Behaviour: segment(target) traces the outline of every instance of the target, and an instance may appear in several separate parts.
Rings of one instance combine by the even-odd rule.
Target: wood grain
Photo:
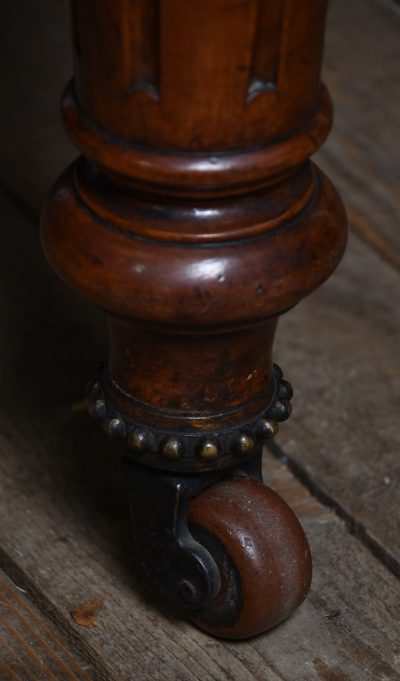
[[[295,392],[293,416],[280,432],[278,445],[297,467],[299,474],[333,506],[352,522],[354,530],[370,542],[395,573],[400,575],[399,507],[400,499],[400,436],[398,416],[400,393],[400,364],[399,360],[400,322],[397,303],[400,293],[400,278],[398,272],[385,264],[380,257],[354,237],[340,268],[323,288],[284,318],[278,331],[276,356],[298,390],[298,400]]]
[[[334,129],[324,148],[316,157],[317,163],[330,174],[342,195],[349,213],[350,226],[379,256],[353,238],[340,268],[323,288],[282,319],[278,333],[276,357],[296,386],[293,418],[281,431],[278,455],[289,457],[292,468],[324,501],[333,507],[348,521],[350,526],[395,573],[400,573],[399,513],[399,434],[397,406],[400,394],[400,368],[399,359],[400,321],[397,303],[400,292],[399,276],[382,262],[380,255],[395,268],[399,269],[398,198],[399,99],[398,95],[400,54],[398,36],[400,13],[395,3],[380,1],[346,3],[341,0],[333,0],[329,11],[324,77],[332,92],[336,111]]]
[[[71,652],[71,644],[65,638],[32,604],[27,597],[24,590],[12,582],[4,573],[0,571],[0,676],[1,680],[38,681],[90,681],[95,678],[92,673],[88,664],[81,661],[76,654]]]
[[[398,228],[400,173],[398,160],[400,155],[399,111],[400,91],[400,45],[398,37],[400,28],[400,9],[396,3],[389,0],[354,0],[350,3],[345,0],[332,0],[329,8],[323,75],[333,97],[335,112],[333,131],[323,150],[314,158],[334,181],[349,211],[350,225],[384,257],[399,269],[400,236]]]

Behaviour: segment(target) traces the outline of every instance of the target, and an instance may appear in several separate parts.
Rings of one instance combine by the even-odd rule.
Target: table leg
[[[73,0],[75,76],[63,95],[65,127],[82,155],[61,177],[49,194],[42,221],[44,248],[53,267],[70,285],[107,313],[111,349],[106,363],[98,369],[88,391],[90,411],[121,449],[123,472],[130,492],[137,563],[162,595],[187,610],[197,624],[214,635],[237,639],[258,634],[288,617],[305,597],[311,580],[311,557],[302,528],[286,504],[261,482],[260,459],[263,444],[290,414],[291,388],[271,358],[277,318],[323,282],[336,267],[345,247],[346,223],[343,206],[332,184],[308,159],[329,134],[332,103],[319,79],[326,5],[322,0],[282,1],[172,0]]]

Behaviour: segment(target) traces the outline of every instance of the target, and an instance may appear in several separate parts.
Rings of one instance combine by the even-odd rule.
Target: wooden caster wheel
[[[191,613],[191,619],[202,629],[218,637],[234,639],[245,639],[261,633],[275,626],[284,620],[301,604],[310,587],[312,567],[310,549],[301,525],[292,511],[282,499],[258,480],[242,477],[223,480],[208,488],[191,501],[188,517],[190,531],[196,539],[209,550],[217,564],[221,573],[222,586],[217,596],[204,607]]]

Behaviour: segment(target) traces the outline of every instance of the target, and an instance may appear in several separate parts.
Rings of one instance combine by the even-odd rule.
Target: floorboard
[[[323,74],[334,101],[335,118],[332,132],[316,159],[338,187],[348,209],[351,226],[393,265],[400,270],[400,233],[398,227],[400,191],[400,129],[399,125],[400,79],[400,6],[392,0],[331,0],[328,18]]]
[[[0,251],[0,308],[5,332],[0,337],[0,566],[26,594],[21,592],[0,573],[0,600],[5,601],[6,585],[30,627],[33,614],[52,631],[55,654],[49,655],[47,634],[29,643],[28,631],[12,624],[24,646],[10,631],[9,595],[0,625],[0,680],[45,678],[33,667],[42,654],[50,674],[63,681],[61,664],[77,653],[76,679],[87,673],[102,681],[210,681],[391,681],[400,679],[399,592],[400,559],[400,437],[398,411],[400,392],[400,359],[398,186],[399,28],[400,8],[389,0],[332,0],[328,23],[324,77],[335,101],[336,117],[332,135],[316,159],[339,187],[348,209],[353,234],[343,264],[324,287],[282,318],[275,347],[276,358],[295,387],[294,412],[265,458],[265,479],[293,505],[306,529],[315,559],[311,594],[294,617],[274,631],[251,642],[232,644],[210,639],[181,620],[178,614],[160,605],[132,573],[130,531],[127,504],[110,446],[82,408],[85,381],[106,351],[103,316],[71,292],[51,273],[40,250],[37,232],[38,216],[46,189],[75,154],[62,131],[58,108],[59,93],[71,72],[67,3],[3,0],[0,8],[1,44],[4,105],[0,109],[2,157],[0,168],[3,247]],[[76,625],[69,612],[95,597],[104,600],[93,629]]]
[[[335,274],[319,291],[281,319],[275,346],[275,356],[296,388],[291,419],[283,425],[276,441],[283,456],[287,456],[301,476],[309,481],[312,488],[353,523],[353,527],[379,549],[383,560],[400,576],[400,541],[399,524],[400,492],[400,437],[399,418],[400,388],[400,316],[398,310],[400,295],[400,275],[367,246],[354,237],[350,241],[344,260]]]
[[[0,571],[0,680],[9,681],[96,681],[89,665],[78,658],[71,645],[59,631],[55,630],[51,622],[46,620],[43,616],[27,597],[24,589],[11,581],[4,573]]]

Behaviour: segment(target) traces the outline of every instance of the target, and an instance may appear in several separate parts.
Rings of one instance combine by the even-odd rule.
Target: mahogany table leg
[[[291,388],[271,359],[277,318],[323,282],[336,267],[345,246],[346,224],[343,206],[331,183],[308,159],[328,134],[331,121],[331,101],[319,79],[326,5],[322,0],[282,1],[174,0],[73,0],[72,9],[74,32],[75,76],[63,96],[63,112],[68,133],[83,155],[61,176],[50,193],[42,221],[44,248],[55,269],[68,283],[105,311],[109,324],[110,352],[106,364],[99,368],[89,390],[90,412],[121,447],[123,471],[131,497],[134,538],[138,563],[161,594],[189,611],[193,621],[212,634],[246,639],[286,619],[305,597],[311,580],[311,557],[301,525],[283,501],[261,483],[260,460],[263,443],[290,414]]]

